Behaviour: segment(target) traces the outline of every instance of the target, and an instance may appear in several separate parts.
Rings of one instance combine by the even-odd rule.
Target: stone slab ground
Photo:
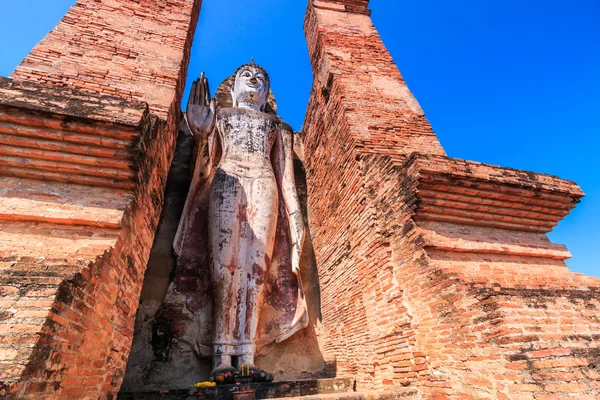
[[[414,389],[403,388],[394,390],[358,392],[354,391],[355,382],[351,379],[330,378],[332,379],[304,380],[283,382],[261,383],[242,385],[226,385],[209,388],[198,388],[187,390],[169,390],[149,392],[121,392],[118,397],[119,400],[232,400],[234,391],[239,391],[241,387],[256,390],[255,395],[257,400],[282,398],[289,399],[353,400],[400,399],[417,399],[418,392]]]

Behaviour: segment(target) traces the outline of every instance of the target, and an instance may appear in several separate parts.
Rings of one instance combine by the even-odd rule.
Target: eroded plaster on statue
[[[187,110],[187,121],[198,145],[194,175],[174,246],[179,263],[189,270],[204,271],[204,281],[196,289],[205,296],[191,298],[187,305],[193,310],[205,310],[212,299],[212,312],[198,312],[200,328],[195,346],[199,354],[211,354],[213,358],[213,375],[229,371],[234,373],[244,365],[256,370],[256,380],[271,380],[272,375],[255,367],[255,356],[268,345],[284,340],[308,324],[308,313],[299,276],[299,268],[305,228],[295,185],[292,153],[294,132],[276,114],[269,102],[269,77],[262,68],[252,63],[238,68],[231,91],[231,106],[210,98],[207,79],[202,75],[193,85]],[[189,292],[194,290],[185,282],[175,282],[178,291]]]

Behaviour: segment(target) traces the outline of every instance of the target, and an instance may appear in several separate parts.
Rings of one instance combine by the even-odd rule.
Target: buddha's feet
[[[210,376],[212,380],[218,384],[235,384],[235,375],[237,372],[235,368],[230,365],[219,364],[211,373]]]
[[[245,375],[250,374],[252,377],[252,382],[272,382],[274,378],[273,374],[270,373],[264,370],[259,368],[252,364],[243,364],[237,373]]]

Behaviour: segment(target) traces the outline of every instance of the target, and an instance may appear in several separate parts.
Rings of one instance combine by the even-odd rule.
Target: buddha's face
[[[234,103],[240,106],[248,106],[262,110],[264,110],[267,101],[267,97],[269,90],[269,82],[267,77],[263,70],[260,68],[248,65],[241,68],[236,75],[235,83],[232,92]]]

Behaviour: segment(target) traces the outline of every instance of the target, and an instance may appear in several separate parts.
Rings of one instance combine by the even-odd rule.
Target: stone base
[[[297,399],[308,400],[385,400],[408,399],[421,399],[419,391],[413,388],[404,388],[400,389],[396,389],[380,391],[351,392],[328,394],[324,394],[287,398],[285,400],[293,400]]]
[[[118,397],[119,400],[159,399],[164,400],[179,400],[183,399],[190,400],[202,399],[231,400],[233,391],[237,391],[241,387],[247,387],[256,391],[256,399],[267,399],[325,395],[328,397],[333,394],[354,393],[354,381],[350,378],[334,378],[328,379],[270,382],[272,383],[255,383],[239,385],[225,385],[208,388],[198,388],[178,390],[170,390],[150,392],[121,392]]]

